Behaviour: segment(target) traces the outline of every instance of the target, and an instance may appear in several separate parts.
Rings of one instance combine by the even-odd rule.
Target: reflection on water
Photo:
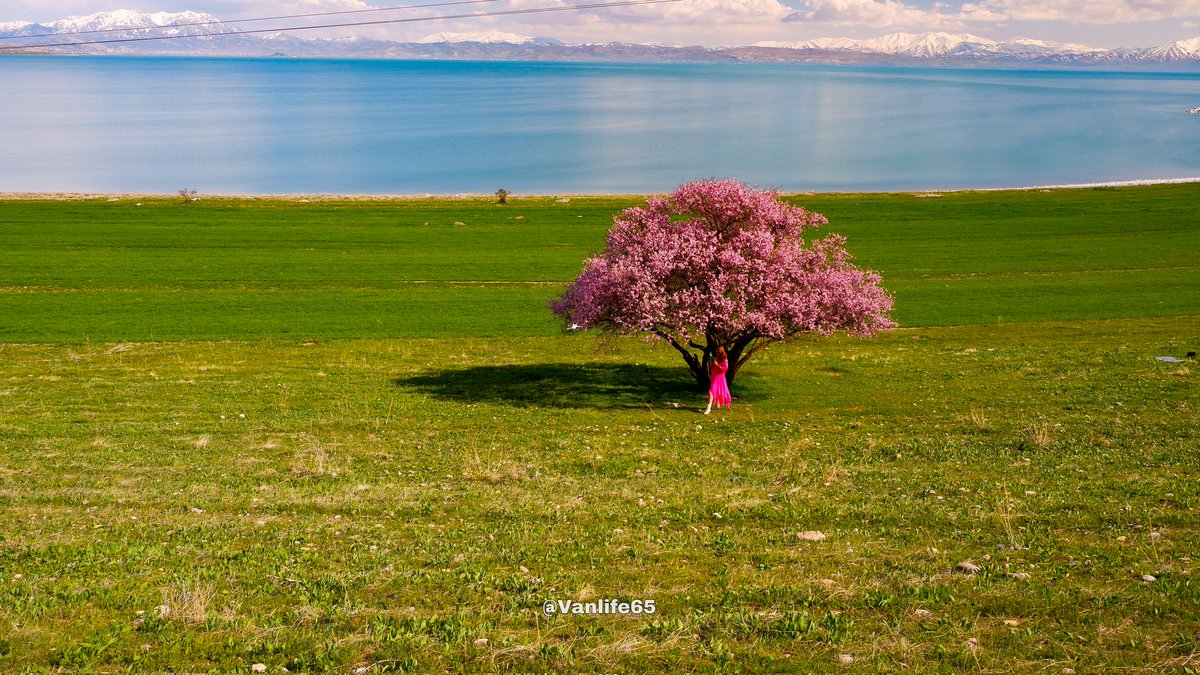
[[[500,186],[519,193],[663,191],[689,179],[731,175],[751,183],[791,190],[926,189],[1068,183],[1200,175],[1200,119],[1183,112],[1196,104],[1200,75],[861,68],[709,64],[571,64],[5,56],[0,63],[6,98],[0,107],[5,159],[0,165],[0,191],[92,191],[169,193],[187,185],[206,193],[490,193]]]

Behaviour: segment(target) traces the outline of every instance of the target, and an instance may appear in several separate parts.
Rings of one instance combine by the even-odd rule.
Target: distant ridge
[[[118,10],[62,19],[45,24],[25,22],[0,22],[0,38],[30,37],[28,44],[16,39],[4,40],[3,47],[22,47],[23,52],[75,54],[164,54],[210,56],[268,56],[427,59],[550,60],[764,61],[839,64],[900,64],[1078,66],[1166,66],[1200,67],[1200,36],[1150,48],[1105,49],[1025,38],[999,41],[964,33],[894,33],[872,39],[824,38],[793,42],[765,41],[751,45],[710,48],[698,46],[668,46],[628,43],[568,44],[556,39],[502,32],[434,33],[414,42],[399,42],[359,37],[330,39],[298,37],[289,33],[245,33],[210,14],[189,11],[147,13],[134,10]],[[75,36],[63,35],[62,41],[117,40],[155,35],[188,36],[194,39],[166,40],[38,48],[36,39],[84,31],[105,31]]]
[[[974,35],[926,32],[918,34],[906,33],[896,33],[870,40],[856,40],[841,38],[828,38],[798,42],[758,42],[755,46],[783,48],[800,50],[809,49],[820,49],[923,57],[978,56],[1025,58],[1037,58],[1052,55],[1083,55],[1101,53],[1105,50],[1085,46],[1021,38],[1008,41],[996,41]]]

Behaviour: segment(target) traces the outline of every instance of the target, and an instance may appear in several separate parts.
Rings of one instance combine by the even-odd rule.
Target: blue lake
[[[694,178],[733,176],[755,185],[793,190],[890,190],[1020,186],[1200,176],[1200,116],[1185,113],[1200,104],[1200,73],[1121,73],[797,66],[746,64],[619,64],[8,56],[0,58],[1,191],[173,192],[188,186],[203,193],[334,193],[359,194],[491,193],[501,186],[517,194],[662,192]]]

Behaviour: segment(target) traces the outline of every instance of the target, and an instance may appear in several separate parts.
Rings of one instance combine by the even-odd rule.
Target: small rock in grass
[[[854,661],[853,655],[847,654],[841,654],[838,658],[840,664],[845,665],[851,665]]]
[[[1118,536],[1115,541],[1122,542],[1123,542],[1127,540],[1127,536],[1121,535],[1123,536]]]
[[[922,619],[928,618],[932,616],[932,612],[928,610],[923,608],[919,608],[914,611],[914,614],[918,617]]]
[[[826,539],[826,535],[819,531],[805,531],[796,534],[797,538],[804,541],[821,541]]]
[[[483,647],[487,646],[489,642],[488,638],[479,638],[473,641],[476,647]]]
[[[969,561],[963,561],[955,565],[954,570],[956,572],[968,575],[973,575],[979,572],[981,568]]]
[[[192,507],[191,510],[193,513],[200,514],[204,513],[204,510],[197,507]]]
[[[1012,627],[1016,627],[1020,625],[1019,620],[1013,619],[1008,619],[1003,622],[1005,626]]]
[[[1161,534],[1160,532],[1151,532],[1147,535],[1149,539],[1155,540],[1160,539],[1162,535]]]
[[[519,571],[524,574],[525,574],[529,573],[529,569],[524,566],[519,566]]]
[[[1062,672],[1066,675],[1073,675],[1077,672],[1072,668],[1066,667],[1068,668],[1064,668]]]
[[[266,672],[267,668],[266,664],[260,663],[256,663],[251,666],[252,672],[259,673]]]
[[[1156,577],[1152,575],[1147,574],[1140,576],[1140,580],[1147,583],[1156,581]]]
[[[1022,572],[1016,572],[1005,575],[1011,578],[1019,580],[1028,580],[1032,577],[1028,573]]]

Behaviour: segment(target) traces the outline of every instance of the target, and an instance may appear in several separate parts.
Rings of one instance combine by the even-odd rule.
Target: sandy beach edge
[[[819,194],[909,194],[917,196],[933,196],[945,193],[1081,189],[1103,187],[1122,187],[1200,183],[1200,176],[1189,177],[1040,185],[1013,187],[984,187],[917,190],[832,190],[780,191],[780,194],[793,196]],[[359,194],[285,193],[281,194],[199,193],[194,198],[294,201],[299,203],[318,201],[359,201],[477,199],[495,197],[490,193],[469,193]],[[123,200],[179,198],[173,193],[42,192],[15,192],[0,192],[0,201],[47,200],[75,201],[96,200],[119,201]],[[639,198],[658,193],[525,193],[509,192],[509,198],[552,199],[625,198]]]

